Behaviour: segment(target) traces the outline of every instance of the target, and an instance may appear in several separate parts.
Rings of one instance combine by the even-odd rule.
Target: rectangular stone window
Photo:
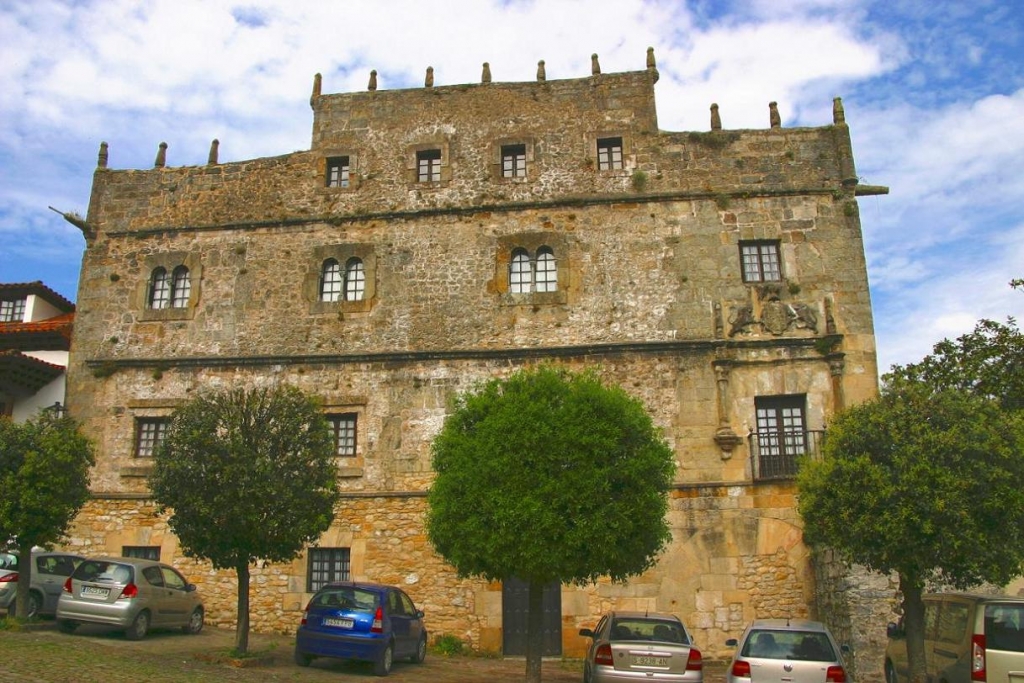
[[[508,178],[521,177],[526,177],[526,144],[518,144],[516,145],[505,145],[501,146],[502,177]]]
[[[345,188],[349,187],[350,179],[350,160],[348,156],[327,158],[326,186]]]
[[[306,589],[310,594],[330,583],[350,580],[351,572],[350,548],[309,548]]]
[[[126,557],[158,561],[160,560],[161,546],[122,546],[121,556]]]
[[[26,298],[17,298],[19,299],[0,300],[0,322],[23,322],[25,313],[26,302]]]
[[[768,479],[789,478],[796,475],[798,459],[807,453],[810,440],[806,425],[805,411],[806,397],[802,395],[782,395],[784,396],[755,397],[756,419],[755,445],[754,452],[755,479],[760,480]]]
[[[170,419],[165,417],[158,418],[136,418],[135,457],[152,457],[155,453],[157,448],[162,442],[166,435],[167,430],[170,424]]]
[[[440,149],[429,149],[416,152],[418,182],[441,182],[441,169],[442,153]]]
[[[332,426],[334,437],[336,455],[340,457],[356,457],[356,441],[357,413],[345,413],[329,415],[326,417]]]
[[[779,249],[779,241],[752,241],[748,242],[740,242],[743,282],[777,282],[782,280]]]
[[[611,137],[609,138],[598,138],[597,143],[598,170],[619,170],[623,169],[623,141],[621,137]]]

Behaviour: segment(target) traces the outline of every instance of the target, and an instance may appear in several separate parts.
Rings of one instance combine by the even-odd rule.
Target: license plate
[[[82,596],[98,597],[105,598],[109,596],[109,589],[100,587],[88,586],[84,586],[81,591]]]
[[[354,623],[353,619],[339,618],[323,618],[323,626],[341,627],[340,628],[350,629],[353,627]]]
[[[666,667],[668,664],[668,658],[664,657],[649,656],[643,655],[633,655],[632,660],[632,666],[655,667]]]

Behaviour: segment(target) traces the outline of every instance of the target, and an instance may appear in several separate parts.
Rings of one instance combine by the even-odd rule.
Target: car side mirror
[[[851,653],[851,649],[849,645],[847,644],[842,644],[840,647],[841,652],[845,655],[849,655]]]
[[[725,641],[725,645],[729,647],[736,647],[738,644],[738,640],[735,638],[730,638]]]
[[[197,590],[197,586],[195,584],[189,583],[188,583],[185,588],[186,593],[187,592],[193,592]]]
[[[902,627],[902,625],[894,622],[890,622],[887,626],[887,637],[892,638],[900,638],[904,636],[904,630]]]
[[[585,637],[592,638],[596,637],[594,633],[591,629],[587,628],[583,628],[579,630],[579,635]]]
[[[422,619],[425,617],[425,613],[421,610],[417,610],[416,613],[416,617],[420,619]]]

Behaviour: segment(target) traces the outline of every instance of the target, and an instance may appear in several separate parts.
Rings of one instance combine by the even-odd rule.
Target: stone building
[[[311,149],[275,157],[220,164],[215,140],[206,165],[172,166],[162,143],[152,170],[113,170],[103,144],[94,177],[69,374],[68,407],[99,446],[91,501],[78,519],[71,544],[80,550],[157,555],[186,571],[207,597],[211,623],[234,622],[234,579],[184,557],[146,490],[151,455],[176,405],[203,388],[289,384],[320,396],[337,435],[339,480],[345,495],[330,531],[293,563],[254,568],[251,624],[258,630],[293,631],[312,588],[329,578],[364,579],[401,584],[425,611],[431,632],[454,634],[485,651],[516,653],[522,646],[524,594],[514,585],[460,579],[429,547],[424,530],[425,493],[431,482],[430,446],[454,394],[525,365],[551,361],[574,369],[592,367],[642,400],[677,453],[678,468],[669,506],[673,540],[654,569],[628,583],[554,588],[548,593],[549,652],[579,656],[586,642],[576,632],[610,607],[673,611],[688,621],[707,656],[724,655],[724,643],[754,617],[817,615],[815,568],[801,535],[793,478],[799,453],[815,453],[832,414],[877,392],[875,345],[857,197],[886,190],[859,185],[840,100],[829,126],[783,129],[775,102],[768,105],[764,130],[723,130],[714,105],[708,132],[668,132],[658,129],[654,92],[658,74],[651,51],[645,70],[602,74],[595,55],[589,77],[548,81],[540,62],[536,82],[494,83],[485,64],[482,83],[435,87],[430,69],[423,88],[377,91],[375,72],[366,92],[323,94],[319,75],[313,83]]]

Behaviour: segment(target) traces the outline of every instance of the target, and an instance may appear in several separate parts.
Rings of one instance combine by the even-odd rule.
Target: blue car
[[[406,658],[415,663],[422,663],[426,657],[427,633],[423,623],[423,612],[417,609],[408,595],[398,588],[381,584],[344,582],[329,584],[317,591],[307,606],[296,635],[294,659],[299,666],[308,666],[315,657],[329,657],[373,662],[375,675],[384,676],[389,674],[394,660]]]

